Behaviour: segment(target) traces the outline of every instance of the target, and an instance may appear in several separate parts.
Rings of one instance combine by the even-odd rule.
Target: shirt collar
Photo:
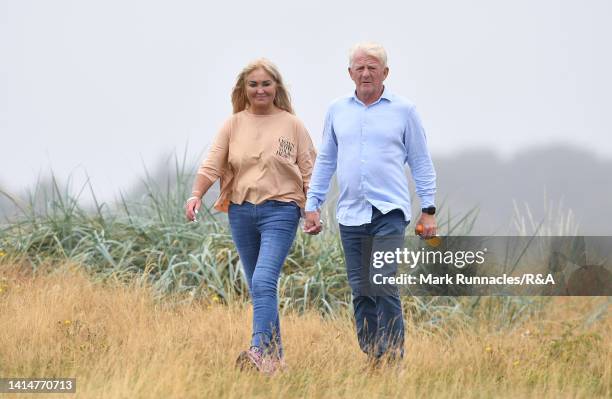
[[[393,94],[391,92],[386,86],[383,86],[383,91],[381,95],[378,100],[377,100],[373,103],[369,105],[373,105],[379,102],[383,99],[384,99],[390,102],[392,101]],[[360,101],[356,95],[356,91],[353,91],[352,96],[353,100],[363,105],[363,103],[361,100]]]

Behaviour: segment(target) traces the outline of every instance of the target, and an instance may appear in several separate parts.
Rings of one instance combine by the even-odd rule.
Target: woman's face
[[[274,99],[276,95],[276,87],[277,85],[273,78],[262,68],[257,68],[246,76],[246,93],[250,106],[260,109],[266,109],[272,107]]]

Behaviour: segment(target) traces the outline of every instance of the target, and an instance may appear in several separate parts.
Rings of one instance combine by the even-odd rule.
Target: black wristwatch
[[[430,215],[435,215],[436,211],[436,208],[434,206],[430,206],[426,208],[422,208],[422,213]]]

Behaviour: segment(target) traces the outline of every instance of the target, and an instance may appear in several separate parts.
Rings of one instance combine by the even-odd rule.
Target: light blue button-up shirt
[[[410,195],[405,170],[405,163],[409,165],[421,203],[421,207],[433,206],[436,192],[436,175],[427,146],[425,133],[414,105],[409,101],[391,93],[385,88],[377,101],[367,106],[357,98],[355,94],[336,100],[330,107],[326,116],[322,144],[317,157],[307,196],[306,211],[318,210],[324,201],[329,188],[331,178],[336,171],[340,191],[336,215],[339,223],[348,226],[357,226],[371,222],[372,205],[384,213],[401,208],[407,221],[411,219]]]

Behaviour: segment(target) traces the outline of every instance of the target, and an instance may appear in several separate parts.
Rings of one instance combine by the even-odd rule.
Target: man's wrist
[[[425,214],[430,215],[432,216],[436,214],[436,207],[434,206],[429,206],[421,209],[422,213]]]
[[[318,212],[320,203],[319,202],[316,198],[308,198],[305,205],[305,212]]]

